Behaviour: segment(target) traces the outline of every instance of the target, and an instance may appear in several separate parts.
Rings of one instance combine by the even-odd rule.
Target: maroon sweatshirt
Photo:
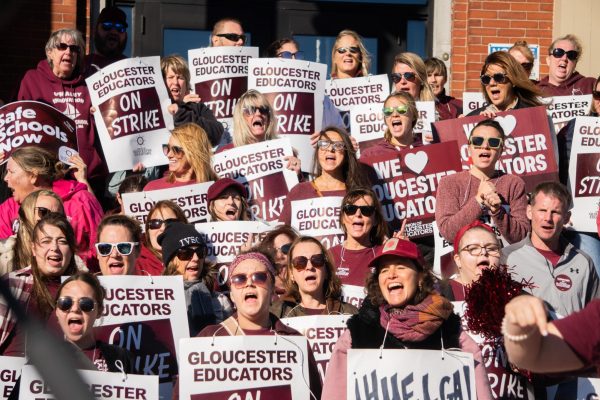
[[[568,79],[558,86],[553,85],[549,81],[549,77],[547,76],[540,80],[537,85],[541,90],[545,97],[558,96],[584,95],[591,94],[594,88],[595,78],[584,76],[575,71]]]

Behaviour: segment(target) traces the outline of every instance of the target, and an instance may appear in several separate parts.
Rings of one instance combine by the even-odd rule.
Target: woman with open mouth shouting
[[[208,210],[211,217],[211,221],[247,221],[252,219],[248,202],[248,193],[245,186],[231,178],[221,178],[211,185],[207,192],[207,200]]]
[[[349,30],[343,30],[338,35],[334,44],[331,57],[332,62],[331,71],[331,79],[339,79],[359,77],[369,75],[370,60],[370,56],[360,37],[355,31]]]

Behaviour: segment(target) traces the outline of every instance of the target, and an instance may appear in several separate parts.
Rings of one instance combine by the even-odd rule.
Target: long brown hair
[[[367,197],[371,198],[375,210],[373,216],[373,224],[370,232],[369,233],[369,238],[373,246],[380,245],[385,241],[388,235],[388,225],[385,220],[382,213],[382,207],[380,202],[373,190],[367,187],[361,187],[354,189],[347,192],[342,201],[341,207],[343,208],[345,204],[352,204],[362,198]],[[340,213],[339,220],[340,226],[347,236],[346,228],[343,222],[344,214],[343,209]]]
[[[150,210],[147,215],[145,227],[144,244],[157,258],[162,264],[162,258],[158,251],[153,247],[150,241],[149,234],[150,229],[148,222],[151,218],[154,213],[163,209],[168,209],[172,211],[175,215],[177,220],[184,223],[189,223],[182,209],[178,206],[173,201],[169,200],[162,200],[155,203]]]

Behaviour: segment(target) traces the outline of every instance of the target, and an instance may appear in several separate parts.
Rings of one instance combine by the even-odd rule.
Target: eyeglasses
[[[350,204],[346,204],[343,206],[343,210],[346,215],[355,215],[358,210],[360,209],[362,215],[368,217],[372,216],[374,214],[375,210],[375,206],[364,206],[366,205],[360,206]]]
[[[344,54],[348,52],[349,52],[352,54],[359,54],[360,52],[360,48],[355,46],[350,46],[352,47],[340,47],[335,50],[340,54]]]
[[[276,251],[280,251],[285,255],[287,255],[289,252],[291,245],[291,243],[287,243],[278,248],[279,247],[274,247],[275,252]]]
[[[184,150],[182,147],[178,146],[171,146],[167,144],[163,144],[162,146],[164,155],[167,156],[170,151],[176,156],[181,156],[185,154]]]
[[[292,59],[303,60],[304,58],[304,52],[302,51],[298,51],[294,53],[293,53],[289,51],[283,51],[279,53],[278,52],[277,57],[287,59]]]
[[[486,255],[496,256],[500,256],[500,250],[499,246],[491,244],[489,245],[483,246],[475,244],[471,244],[466,246],[459,251],[461,252],[466,251],[472,256],[477,256],[482,255],[484,251]]]
[[[551,55],[555,58],[561,58],[566,54],[568,59],[572,61],[576,61],[578,58],[579,53],[575,50],[571,50],[567,51],[561,48],[555,48],[554,50],[553,48]]]
[[[34,207],[34,209],[37,213],[37,215],[40,219],[43,218],[47,215],[52,212],[51,210],[45,207]]]
[[[521,65],[526,71],[530,71],[533,67],[533,63],[532,63],[526,62],[528,63],[521,63]]]
[[[299,271],[303,270],[307,267],[309,260],[313,267],[318,268],[325,266],[326,259],[324,254],[320,253],[321,254],[314,254],[308,258],[304,256],[297,256],[292,259],[292,265],[295,269]]]
[[[383,111],[384,116],[387,117],[391,116],[394,112],[396,112],[401,115],[407,114],[408,110],[408,106],[406,105],[400,105],[396,107],[384,107],[382,111]]]
[[[490,76],[491,75],[484,74],[480,76],[480,79],[483,85],[488,85],[490,84],[492,79],[498,84],[500,84],[505,83],[508,79],[506,74],[504,73],[495,73]]]
[[[268,277],[268,272],[255,272],[249,275],[243,274],[236,274],[231,277],[230,281],[233,286],[238,289],[245,287],[247,284],[248,280],[252,280],[250,281],[257,286],[263,287],[267,287]]]
[[[216,34],[215,36],[219,37],[223,37],[233,42],[237,42],[241,39],[243,44],[244,43],[246,42],[246,35],[244,34],[224,33],[220,34]]]
[[[592,95],[595,100],[600,100],[600,91],[598,91],[594,90],[593,92],[592,90]]]
[[[247,106],[242,109],[242,110],[245,115],[249,116],[254,115],[258,110],[260,114],[264,115],[268,115],[270,110],[270,107],[266,106]]]
[[[160,219],[151,219],[147,221],[148,228],[154,230],[154,229],[158,229],[164,224],[166,224],[171,222],[175,222],[178,220],[175,218],[172,218],[168,219],[164,219],[166,220]]]
[[[200,260],[205,258],[207,249],[203,245],[198,247],[188,247],[182,248],[177,250],[176,255],[179,260],[184,261],[188,261],[192,259],[194,254],[196,254]]]
[[[404,76],[405,81],[414,82],[415,80],[417,75],[413,72],[406,72],[402,73],[391,73],[391,78],[394,83],[397,83],[401,81]]]
[[[501,138],[486,138],[479,136],[471,136],[468,143],[476,147],[484,147],[484,143],[488,142],[487,143],[487,146],[492,149],[497,149],[502,145],[503,141]]]
[[[81,311],[86,313],[90,312],[94,310],[96,305],[96,301],[89,297],[82,297],[77,300],[78,306]],[[59,309],[64,312],[70,311],[75,301],[74,297],[68,296],[64,296],[57,299],[56,306]]]
[[[320,140],[318,140],[317,145],[319,149],[323,150],[327,150],[331,148],[335,151],[338,152],[342,152],[344,151],[346,147],[344,142],[342,141]]]
[[[126,256],[130,255],[133,251],[134,247],[138,245],[138,242],[125,242],[113,243],[102,242],[94,244],[98,253],[102,256],[109,256],[112,252],[115,247],[120,255]]]
[[[75,53],[79,53],[80,51],[80,47],[77,45],[70,45],[61,42],[61,43],[56,44],[56,48],[61,51],[66,51],[68,48],[71,52]]]
[[[121,24],[123,23],[107,22],[102,22],[101,25],[104,31],[109,31],[113,29],[117,30],[119,33],[123,33],[126,31],[127,25]]]

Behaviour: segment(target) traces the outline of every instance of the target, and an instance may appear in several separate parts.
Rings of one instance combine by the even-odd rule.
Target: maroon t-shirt
[[[380,246],[376,246],[359,250],[351,250],[343,248],[343,245],[338,245],[331,248],[330,251],[332,253],[336,267],[336,273],[343,284],[347,285],[364,286],[367,278],[371,272],[367,266],[375,256],[377,251]]]
[[[97,341],[93,346],[87,349],[82,350],[85,355],[89,358],[99,371],[108,372],[108,365],[106,360],[103,355]]]
[[[559,320],[553,321],[553,323],[561,334],[564,340],[580,359],[587,365],[594,365],[600,372],[600,329],[597,328],[600,324],[600,300],[592,300],[584,309]]]
[[[544,250],[536,248],[537,251],[553,265],[553,267],[556,267],[563,253],[563,251],[555,252],[551,250]]]

